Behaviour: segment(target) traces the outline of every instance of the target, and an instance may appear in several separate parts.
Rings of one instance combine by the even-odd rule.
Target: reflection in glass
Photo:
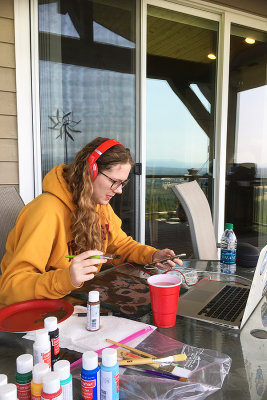
[[[186,217],[170,187],[174,184],[196,179],[207,196],[212,207],[212,161],[214,157],[214,126],[215,104],[216,60],[210,60],[207,55],[212,52],[217,54],[217,36],[218,26],[215,22],[152,6],[148,6],[147,27],[147,73],[146,90],[147,96],[146,187],[146,243],[156,246],[173,248],[177,252],[186,252],[189,257],[192,252],[190,235]]]
[[[266,244],[267,236],[267,123],[266,115],[267,103],[267,82],[266,73],[267,63],[266,59],[267,43],[267,34],[262,32],[235,25],[231,27],[230,58],[228,121],[226,179],[226,198],[225,219],[233,224],[238,239],[242,242],[247,242],[261,248]],[[248,37],[253,38],[256,43],[248,43],[244,40]]]
[[[130,149],[135,159],[135,0],[124,1],[114,0],[104,3],[98,0],[90,1],[67,0],[54,2],[45,0],[39,0],[38,14],[39,18],[39,53],[40,87],[41,139],[42,173],[43,177],[54,165],[72,162],[75,155],[83,146],[97,136],[117,139]],[[114,198],[113,206],[125,223],[124,228],[128,233],[134,235],[134,178],[122,195]],[[68,135],[63,132],[67,118],[79,124],[74,124]]]

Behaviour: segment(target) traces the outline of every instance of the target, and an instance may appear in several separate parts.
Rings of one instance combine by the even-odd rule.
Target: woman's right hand
[[[90,280],[94,278],[94,274],[98,269],[96,265],[105,263],[108,260],[104,258],[98,259],[91,259],[87,257],[99,255],[103,255],[103,252],[96,250],[90,250],[82,253],[74,257],[70,266],[70,274],[71,280],[74,286],[78,287],[82,285],[86,281]]]

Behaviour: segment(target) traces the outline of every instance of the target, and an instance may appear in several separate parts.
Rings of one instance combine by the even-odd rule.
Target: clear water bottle
[[[236,270],[236,256],[237,240],[235,234],[233,230],[233,224],[229,223],[225,223],[225,230],[222,236],[221,241],[221,247],[220,268],[222,273],[235,274]]]

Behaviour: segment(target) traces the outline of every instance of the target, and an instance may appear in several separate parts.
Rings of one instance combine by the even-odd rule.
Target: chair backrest
[[[0,187],[0,263],[2,259],[5,252],[5,248],[6,242],[8,235],[14,226],[15,226],[17,217],[20,211],[23,207],[24,203],[14,186],[8,187]]]
[[[202,260],[217,260],[218,258],[217,248],[215,235],[209,203],[204,193],[196,181],[192,181],[172,186],[172,189],[179,200],[186,214],[189,224],[192,243],[195,258]]]

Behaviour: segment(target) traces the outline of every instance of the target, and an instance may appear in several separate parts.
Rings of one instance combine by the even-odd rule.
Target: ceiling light
[[[210,53],[209,55],[208,53],[208,58],[212,60],[215,60],[216,59],[216,55],[214,53]]]
[[[245,37],[245,42],[248,44],[254,44],[255,43],[255,39],[248,37],[246,39]]]

